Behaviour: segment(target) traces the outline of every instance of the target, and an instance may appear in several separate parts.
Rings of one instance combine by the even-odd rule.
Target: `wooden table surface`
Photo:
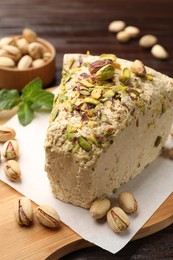
[[[48,1],[38,0],[0,0],[0,38],[9,35],[20,34],[24,27],[29,27],[35,30],[41,38],[44,38],[49,41],[55,46],[57,53],[56,61],[57,67],[57,72],[52,86],[59,83],[61,77],[62,59],[64,53],[71,53],[78,52],[85,53],[88,49],[92,54],[113,53],[122,58],[133,60],[137,58],[142,60],[145,64],[161,72],[173,77],[173,0],[153,0],[149,1],[145,0],[123,0],[119,1],[111,0],[70,0],[52,0]],[[167,228],[155,234],[145,238],[130,242],[125,248],[115,255],[113,255],[97,247],[82,249],[62,258],[63,259],[105,259],[173,259],[173,224]],[[110,22],[118,19],[122,19],[129,25],[133,25],[139,27],[141,31],[141,36],[145,34],[153,34],[157,36],[160,42],[169,52],[170,58],[164,62],[153,58],[149,50],[143,50],[138,44],[138,39],[133,40],[126,44],[121,44],[117,42],[115,35],[108,32],[107,28]]]

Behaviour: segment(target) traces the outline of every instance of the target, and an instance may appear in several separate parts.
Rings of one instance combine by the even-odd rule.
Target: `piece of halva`
[[[53,193],[57,198],[65,202],[86,208],[90,207],[92,202],[97,198],[106,197],[116,190],[124,183],[138,174],[160,154],[169,133],[173,119],[173,80],[167,76],[160,73],[143,65],[141,61],[132,62],[118,58],[114,55],[110,54],[104,54],[99,56],[95,56],[78,54],[65,54],[64,59],[62,77],[58,92],[55,97],[45,143],[46,159],[46,169]]]

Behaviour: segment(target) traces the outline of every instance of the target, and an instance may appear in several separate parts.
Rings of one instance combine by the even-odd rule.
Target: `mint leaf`
[[[41,109],[45,109],[49,111],[51,111],[53,103],[54,97],[55,96],[51,93],[47,91],[43,90],[41,90],[41,91],[37,93],[32,97],[31,97],[30,101],[32,102],[31,107],[34,110]]]
[[[24,126],[28,125],[33,119],[34,117],[34,113],[32,109],[31,109],[29,104],[28,103],[23,101],[23,102],[20,103],[18,109],[17,113],[18,117],[20,123]]]
[[[19,122],[24,126],[28,125],[33,119],[34,117],[34,111],[40,109],[41,109],[49,111],[52,109],[54,97],[54,94],[43,89],[42,88],[42,82],[40,78],[36,78],[36,79],[30,82],[23,88],[21,96],[20,95],[17,90],[10,90],[4,89],[0,90],[0,110],[6,109],[10,109],[15,106],[18,105],[18,111],[17,111]]]
[[[8,110],[14,107],[20,103],[20,96],[17,90],[11,90],[3,89],[1,90],[0,91],[0,110]]]
[[[29,100],[36,94],[41,90],[42,90],[42,80],[39,78],[37,78],[27,84],[23,89],[22,92],[22,96],[20,97],[24,100]]]

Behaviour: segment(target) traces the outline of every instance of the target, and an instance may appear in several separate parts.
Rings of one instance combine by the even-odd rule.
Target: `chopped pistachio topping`
[[[54,121],[55,119],[58,115],[59,111],[58,107],[55,106],[52,110],[50,118],[50,122]]]
[[[130,65],[121,63],[114,54],[103,54],[93,58],[88,52],[87,55],[79,55],[69,60],[63,70],[63,77],[61,81],[59,94],[55,97],[53,109],[50,118],[50,122],[55,120],[60,122],[59,127],[59,131],[62,132],[62,150],[65,146],[71,153],[80,153],[82,147],[82,151],[85,155],[95,147],[95,149],[103,149],[107,146],[109,146],[113,140],[112,138],[116,133],[117,129],[124,127],[125,120],[131,120],[135,113],[144,113],[146,105],[142,97],[143,93],[143,82],[154,80],[154,75],[146,73],[138,75],[134,69],[134,67],[132,72]],[[159,113],[163,112],[165,108],[165,104],[160,107]],[[60,121],[60,119],[63,119],[63,126]]]
[[[102,89],[94,89],[91,94],[91,97],[95,99],[99,99],[100,98],[102,93]]]
[[[131,70],[130,72],[129,68],[124,68],[123,71],[123,75],[126,79],[131,77]]]
[[[69,140],[74,139],[76,137],[74,133],[68,132],[67,131],[66,135]]]
[[[99,104],[99,101],[93,98],[87,97],[89,98],[85,98],[84,101],[87,103],[95,105]]]
[[[99,57],[102,59],[109,59],[113,61],[114,62],[115,62],[117,58],[116,57],[114,54],[101,54]]]
[[[78,138],[78,142],[81,148],[82,147],[85,151],[89,152],[90,150],[91,152],[92,146],[86,139],[81,136],[81,137]]]

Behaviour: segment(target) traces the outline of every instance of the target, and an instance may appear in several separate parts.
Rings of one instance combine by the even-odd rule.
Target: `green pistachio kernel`
[[[69,132],[73,133],[77,132],[77,128],[72,125],[68,124],[67,127],[67,132]]]
[[[59,94],[58,99],[61,103],[62,102],[66,100],[67,100],[67,96],[63,94]]]
[[[152,74],[146,74],[145,76],[147,80],[152,81],[154,77]]]
[[[102,59],[109,59],[113,61],[114,62],[115,62],[117,58],[116,57],[114,54],[101,54],[99,57]]]
[[[91,134],[87,136],[87,139],[92,142],[96,145],[98,145],[98,141],[97,140],[93,134]]]
[[[124,68],[123,71],[123,75],[126,79],[131,77],[131,70],[130,72],[129,68]]]
[[[99,104],[99,100],[97,100],[89,97],[84,99],[85,102],[90,104],[97,105]]]
[[[104,102],[108,101],[108,97],[105,97],[100,99],[101,102]]]
[[[72,153],[78,152],[77,151],[79,148],[80,147],[78,143],[76,143],[76,144],[72,150]]]
[[[114,96],[115,94],[116,93],[112,90],[107,90],[103,95],[103,97],[105,97],[109,98]]]
[[[87,80],[83,79],[79,81],[79,83],[86,87],[93,87],[94,85],[90,82]]]
[[[112,89],[114,92],[120,92],[124,91],[130,87],[122,85],[116,85],[118,86],[113,86]]]
[[[58,107],[54,107],[51,113],[50,120],[50,122],[54,121],[58,115],[59,114],[59,110]]]
[[[112,191],[112,193],[116,193],[117,189],[118,188],[114,188]]]
[[[70,112],[74,111],[73,110],[73,108],[70,102],[69,101],[65,101],[65,108]]]
[[[72,75],[72,73],[66,72],[65,71],[61,74],[63,74],[63,77],[61,81],[61,85],[62,83],[63,85],[69,81]]]
[[[143,101],[142,100],[138,100],[136,103],[137,107],[140,108],[143,113],[145,112],[145,105]]]
[[[104,104],[106,107],[111,108],[112,104],[112,101],[107,100]]]
[[[94,89],[91,94],[91,97],[95,99],[99,99],[100,98],[102,93],[102,89]]]
[[[78,142],[81,148],[88,152],[91,151],[92,147],[92,146],[86,139],[81,136],[81,137],[78,138]]]
[[[115,70],[115,69],[111,64],[107,64],[109,65],[106,65],[101,68],[97,71],[95,75],[97,80],[104,80],[102,81],[110,79],[114,76]]]
[[[70,140],[71,140],[75,138],[76,138],[75,134],[71,132],[66,132],[66,137]]]
[[[88,96],[90,95],[90,92],[86,90],[80,90],[79,92],[81,95]]]

